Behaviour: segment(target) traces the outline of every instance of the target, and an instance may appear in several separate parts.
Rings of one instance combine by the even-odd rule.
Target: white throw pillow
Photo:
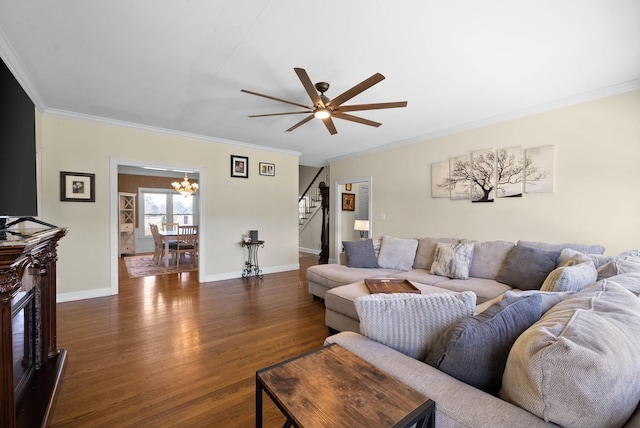
[[[411,270],[415,259],[418,243],[418,239],[407,239],[397,238],[386,235],[383,236],[378,259],[378,264],[381,268],[392,269],[407,271]]]
[[[422,360],[437,338],[453,323],[463,318],[473,316],[476,302],[476,295],[472,292],[466,291],[462,293],[439,293],[426,295],[407,293],[383,294],[374,294],[362,296],[355,299],[355,305],[360,321],[360,330],[363,335],[388,346],[411,357]]]
[[[596,282],[598,274],[593,261],[589,260],[578,264],[571,264],[554,269],[547,277],[541,286],[540,291],[551,292],[555,292],[578,291]]]

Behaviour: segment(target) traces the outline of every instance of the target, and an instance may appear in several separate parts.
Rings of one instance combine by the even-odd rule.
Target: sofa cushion
[[[428,270],[420,269],[414,269],[407,272],[402,272],[391,275],[389,277],[406,279],[408,280],[430,285],[438,285],[441,283],[446,282],[451,280],[450,278],[436,275],[432,275]]]
[[[640,272],[640,257],[630,256],[624,256],[622,257],[617,257],[613,260],[600,266],[597,271],[597,280],[608,278],[625,273],[636,272]]]
[[[515,245],[514,243],[506,241],[488,241],[486,242],[462,240],[462,242],[474,242],[474,247],[473,256],[470,269],[469,276],[476,278],[495,279],[499,271],[506,256]]]
[[[414,262],[418,241],[415,239],[403,239],[385,235],[383,237],[378,258],[378,263],[380,267],[388,269],[393,269],[406,271],[411,270]]]
[[[323,264],[311,266],[307,269],[307,278],[310,283],[314,283],[327,288],[331,288],[360,281],[366,278],[377,278],[386,277],[400,272],[399,270],[389,269],[352,268],[339,264]]]
[[[465,318],[451,326],[439,339],[428,353],[425,362],[462,381],[489,393],[496,394],[500,388],[504,369],[510,349],[518,336],[541,317],[541,297],[537,295],[523,297],[515,297],[505,298],[474,317]]]
[[[373,242],[370,238],[366,240],[356,241],[343,241],[342,243],[345,250],[347,261],[347,267],[364,268],[378,268],[379,266],[375,255]]]
[[[476,295],[478,305],[492,299],[509,290],[511,290],[511,287],[505,284],[489,279],[475,278],[471,277],[467,280],[451,279],[447,281],[436,283],[438,287],[456,292],[469,291],[473,291]]]
[[[457,279],[468,279],[471,262],[473,255],[474,243],[444,243],[440,242],[436,246],[434,261],[431,268],[430,273],[436,275],[444,276]]]
[[[571,243],[566,243],[554,244],[542,242],[520,240],[517,244],[519,247],[520,245],[543,250],[552,251],[560,251],[565,248],[569,248],[583,253],[590,254],[604,254],[604,247],[600,245],[591,245]]]
[[[578,291],[596,282],[597,278],[597,271],[593,262],[589,259],[588,261],[573,265],[563,266],[556,268],[548,275],[540,289],[541,291],[554,292]]]
[[[374,294],[360,297],[355,300],[355,305],[360,321],[361,333],[366,336],[414,358],[422,360],[437,338],[453,323],[463,318],[472,316],[475,308],[476,297],[471,291],[457,294],[447,293],[430,294],[426,295],[406,293],[386,294]]]
[[[565,248],[561,250],[560,255],[558,259],[558,266],[566,266],[580,263],[591,260],[594,264],[595,268],[597,268],[604,264],[614,260],[614,256],[607,256],[599,254],[589,254],[583,253],[569,248]]]
[[[503,264],[495,280],[522,290],[531,289],[540,289],[545,279],[548,275],[556,266],[560,251],[548,251],[520,245],[516,245],[507,255]]]
[[[460,241],[458,238],[440,238],[424,237],[419,239],[414,262],[414,268],[421,269],[430,270],[434,260],[436,246],[439,242],[456,243]]]
[[[619,284],[610,280],[602,280],[569,297],[552,308],[535,324],[521,335],[514,345],[507,361],[500,396],[550,422],[564,426],[621,426],[633,413],[640,399],[640,344],[637,333],[640,329],[640,299]]]

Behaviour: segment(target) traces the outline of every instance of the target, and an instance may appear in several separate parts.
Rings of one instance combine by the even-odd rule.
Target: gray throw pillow
[[[507,255],[499,272],[496,278],[497,281],[522,290],[530,290],[540,289],[544,281],[551,271],[555,269],[560,251],[549,251],[532,248],[520,245],[516,245]]]
[[[463,319],[450,327],[439,339],[428,354],[425,362],[466,383],[491,394],[497,394],[501,386],[503,374],[509,353],[513,344],[521,334],[541,317],[541,297],[537,295],[525,297],[506,298],[476,316]]]
[[[383,236],[378,259],[379,266],[386,269],[391,269],[407,271],[411,270],[415,259],[418,243],[418,239],[409,239],[397,238],[387,235]]]
[[[345,250],[347,261],[347,266],[357,268],[378,268],[379,266],[375,255],[373,243],[371,239],[360,241],[343,241],[342,243]]]

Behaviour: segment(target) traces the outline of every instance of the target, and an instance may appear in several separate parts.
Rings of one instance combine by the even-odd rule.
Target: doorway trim
[[[119,257],[118,230],[118,167],[123,166],[146,167],[154,167],[179,170],[189,170],[198,173],[198,181],[199,185],[198,196],[199,233],[200,235],[198,252],[200,260],[206,260],[206,240],[202,238],[205,236],[205,190],[206,186],[205,169],[191,166],[162,164],[151,162],[144,162],[131,160],[110,158],[110,172],[109,176],[110,192],[109,198],[110,226],[110,295],[117,295],[119,291],[118,258]],[[198,281],[201,282],[204,277],[204,263],[198,263]]]
[[[333,216],[334,220],[334,261],[339,261],[339,255],[341,250],[342,213],[341,187],[349,183],[358,184],[367,183],[369,186],[369,209],[368,216],[370,224],[369,236],[373,236],[373,189],[372,176],[367,177],[355,178],[335,181],[334,184],[334,201],[333,206],[335,207]]]

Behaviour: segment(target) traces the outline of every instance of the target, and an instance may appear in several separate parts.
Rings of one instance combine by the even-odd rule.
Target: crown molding
[[[8,68],[39,111],[41,112],[45,111],[46,106],[43,100],[39,97],[38,92],[33,84],[26,71],[11,45],[7,39],[1,28],[0,31],[0,56]]]
[[[620,84],[581,94],[526,108],[464,124],[422,135],[361,151],[328,159],[329,164],[338,161],[387,150],[393,148],[426,141],[471,130],[547,112],[588,102],[637,90],[640,90],[640,79],[635,79],[630,81]]]
[[[42,115],[53,117],[87,122],[117,127],[178,137],[225,145],[261,150],[300,157],[301,152],[269,147],[220,138],[168,129],[108,118],[52,108],[47,108]]]

